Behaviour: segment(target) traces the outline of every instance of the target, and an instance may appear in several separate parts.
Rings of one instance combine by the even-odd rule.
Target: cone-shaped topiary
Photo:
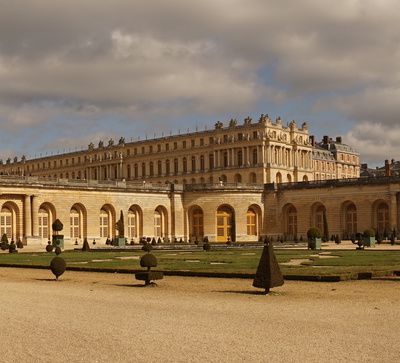
[[[15,253],[19,252],[17,250],[16,243],[15,245],[14,241],[12,241],[9,246],[9,253]]]
[[[153,245],[156,245],[156,240],[154,236],[151,241],[152,246]]]
[[[82,246],[82,251],[86,252],[90,251],[90,247],[88,242],[87,239],[88,238],[84,238],[83,247]]]
[[[211,250],[211,244],[210,246],[209,242],[207,242],[203,244],[203,250],[207,252]]]
[[[17,242],[17,244],[16,244],[18,249],[22,249],[23,248],[23,244],[20,238],[19,238]]]
[[[56,278],[57,281],[58,279],[58,277],[62,275],[65,272],[66,268],[66,263],[64,259],[61,257],[57,256],[53,258],[50,264],[50,269],[55,276]]]
[[[157,265],[157,261],[156,257],[152,254],[151,253],[147,253],[141,257],[140,262],[140,266],[148,269],[149,271],[150,269],[150,268],[158,266]]]
[[[55,254],[58,255],[62,253],[62,251],[60,247],[58,245],[55,249]]]
[[[8,239],[7,234],[4,233],[1,238],[1,242],[3,243],[4,242],[8,244]]]

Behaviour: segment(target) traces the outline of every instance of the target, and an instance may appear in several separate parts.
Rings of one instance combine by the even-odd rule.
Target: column
[[[25,195],[24,206],[24,225],[25,237],[31,237],[32,233],[32,228],[31,219],[32,221],[31,214],[31,202],[30,195]]]
[[[38,216],[38,211],[39,207],[38,202],[38,197],[34,195],[32,197],[32,234],[34,237],[38,237],[39,235]]]

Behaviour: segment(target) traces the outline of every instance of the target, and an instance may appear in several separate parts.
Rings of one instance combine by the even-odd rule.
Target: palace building
[[[115,225],[121,210],[124,216],[126,238],[138,243],[141,237],[159,238],[166,242],[172,240],[195,241],[207,236],[211,242],[251,242],[267,236],[305,236],[309,226],[322,227],[323,220],[328,221],[329,233],[344,235],[368,228],[386,229],[399,227],[398,196],[400,181],[396,177],[380,179],[358,179],[360,171],[358,153],[338,137],[334,140],[326,136],[318,143],[309,133],[307,124],[303,123],[299,128],[294,120],[285,126],[279,117],[274,123],[265,114],[254,123],[248,116],[240,126],[233,118],[226,127],[220,122],[215,123],[215,129],[128,143],[122,137],[116,145],[111,139],[106,146],[101,141],[96,148],[92,142],[86,150],[28,160],[26,157],[10,159],[0,165],[0,233],[30,245],[45,245],[52,235],[51,224],[58,218],[64,225],[63,233],[66,246],[82,242],[84,238],[101,243],[118,235]]]
[[[109,140],[107,146],[101,140],[96,148],[92,142],[86,150],[28,160],[25,156],[21,158],[8,158],[5,163],[0,161],[0,175],[37,176],[48,179],[85,180],[123,180],[155,183],[198,184],[223,182],[231,183],[261,184],[274,182],[279,183],[346,178],[356,178],[360,176],[360,167],[359,154],[350,146],[343,144],[340,136],[334,141],[326,135],[321,143],[316,143],[313,136],[310,137],[307,124],[303,123],[299,128],[294,120],[285,126],[279,117],[273,123],[267,115],[262,115],[256,123],[248,116],[240,126],[233,118],[225,128],[223,123],[218,121],[213,130],[208,130],[128,143],[122,137],[115,145],[113,140]]]

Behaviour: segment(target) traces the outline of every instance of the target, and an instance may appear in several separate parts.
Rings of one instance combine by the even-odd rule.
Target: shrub
[[[9,240],[8,242],[8,238],[6,234],[4,233],[1,238],[1,243],[5,243],[8,244]]]
[[[14,241],[12,241],[9,246],[9,253],[16,253],[18,252],[16,247],[16,243],[15,245]]]
[[[311,227],[307,232],[307,237],[308,239],[312,239],[321,238],[321,232],[318,228],[314,227]]]
[[[82,245],[82,250],[83,252],[87,252],[90,251],[90,248],[87,238],[84,238],[83,247]]]
[[[150,269],[150,268],[158,266],[157,265],[157,261],[156,257],[152,254],[151,253],[147,253],[141,257],[140,262],[140,266],[148,269],[149,271]]]
[[[56,278],[57,281],[58,279],[58,277],[62,275],[65,272],[66,268],[66,263],[64,259],[61,257],[57,256],[53,258],[50,264],[50,269],[55,276]]]
[[[153,248],[151,244],[149,243],[145,243],[142,248],[142,250],[146,252],[150,252]]]
[[[46,246],[46,251],[48,252],[52,252],[54,247],[53,246],[51,243]]]
[[[374,229],[366,229],[363,234],[363,237],[367,237],[365,238],[371,237],[375,237],[375,233]]]
[[[57,255],[61,254],[62,251],[60,247],[58,245],[55,249],[55,254]]]
[[[203,244],[203,250],[207,252],[211,250],[211,244],[210,246],[209,242],[207,242]]]
[[[130,245],[134,245],[134,240],[135,239],[131,238],[130,243]]]
[[[156,240],[154,236],[151,241],[152,246],[153,245],[156,245],[157,241],[156,243]]]
[[[158,236],[157,243],[157,244],[161,244],[162,242],[161,238],[159,237]]]
[[[395,234],[392,234],[390,239],[391,245],[394,245],[396,240],[396,238]]]
[[[209,243],[209,240],[207,236],[204,236],[203,239],[203,243]]]
[[[334,240],[336,244],[340,244],[341,243],[341,239],[340,239],[339,235],[335,235],[337,236],[334,236]]]
[[[151,241],[151,237],[147,237],[146,240],[147,243],[150,243]]]
[[[21,240],[22,239],[18,239],[17,244],[16,244],[18,249],[22,249],[23,248],[23,244]]]

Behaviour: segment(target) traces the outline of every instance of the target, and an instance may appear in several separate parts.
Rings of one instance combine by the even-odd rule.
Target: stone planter
[[[320,238],[317,238],[313,239],[309,239],[308,242],[308,249],[314,250],[318,249],[322,249],[321,248],[322,239]]]
[[[366,247],[375,247],[376,240],[375,237],[364,237],[362,239],[363,241],[363,245]]]
[[[125,239],[123,236],[122,238],[118,237],[113,240],[113,246],[118,247],[124,247],[126,245],[125,240]]]
[[[52,245],[55,247],[61,247],[59,248],[64,249],[64,235],[52,235]]]

